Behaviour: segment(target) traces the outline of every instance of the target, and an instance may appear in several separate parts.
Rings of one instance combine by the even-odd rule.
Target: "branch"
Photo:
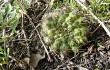
[[[19,5],[23,11],[23,14],[25,14],[29,20],[29,21],[32,25],[36,31],[42,44],[44,48],[49,60],[51,60],[50,56],[45,44],[44,43],[40,34],[37,28],[39,25],[35,26],[29,15],[26,13],[26,10],[20,2],[18,0]],[[45,7],[48,8],[48,7],[49,6]],[[45,8],[44,10],[46,10]]]
[[[107,36],[108,34],[110,38],[110,32],[104,24],[104,22],[103,22],[99,19],[98,18],[95,14],[94,16],[94,12],[93,14],[91,10],[90,10],[85,6],[78,0],[75,1],[82,6],[85,10],[89,12],[94,19],[99,23],[100,23],[100,24],[106,32],[107,34]]]

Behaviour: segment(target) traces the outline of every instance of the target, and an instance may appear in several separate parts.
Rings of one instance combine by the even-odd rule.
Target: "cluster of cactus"
[[[88,28],[86,24],[82,22],[84,21],[84,19],[83,15],[82,17],[80,13],[76,11],[76,8],[75,11],[73,9],[69,8],[64,8],[62,9],[57,9],[52,12],[53,13],[49,13],[45,15],[44,16],[42,26],[42,35],[45,42],[45,43],[53,49],[60,52],[62,50],[72,51],[74,52],[78,51],[78,50],[82,44],[87,41],[87,36],[86,36],[87,34],[86,33]]]

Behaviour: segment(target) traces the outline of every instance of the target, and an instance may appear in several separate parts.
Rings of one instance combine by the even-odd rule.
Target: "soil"
[[[78,52],[74,53],[75,52],[67,52],[63,54],[63,57],[62,54],[52,51],[49,49],[48,50],[51,60],[48,59],[47,54],[44,55],[46,55],[44,59],[40,60],[36,68],[34,69],[37,70],[109,70],[110,68],[110,42],[109,37],[108,37],[103,29],[103,28],[100,27],[97,31],[96,31],[89,37],[88,38],[88,42],[86,42],[84,46],[83,44],[81,48],[80,48]],[[29,43],[30,51],[33,53],[35,50],[36,49],[30,46],[41,46],[41,42],[39,43],[38,35],[37,35],[35,30],[34,30],[35,28],[29,24],[29,19],[23,18],[24,19],[27,21],[23,26],[24,26],[24,30],[26,33],[27,38],[31,37],[30,36],[30,33],[33,33],[32,37],[30,38],[34,41],[30,41],[26,42]],[[22,59],[20,58],[29,57],[27,56],[29,55],[24,53],[26,52],[28,52],[23,50],[26,49],[28,49],[23,47],[23,46],[27,47],[25,46],[27,45],[23,45],[27,43],[23,41],[19,42],[21,41],[15,41],[13,43],[12,41],[11,45],[13,49],[12,51],[13,53],[11,54],[14,58],[16,54],[17,55],[16,58]],[[45,6],[41,4],[42,8],[39,7],[37,10],[36,7],[35,7],[28,9],[28,14],[32,19],[32,20],[35,24],[35,26],[39,25],[36,23],[40,23],[40,21],[35,21],[37,20],[41,20],[42,16],[45,12],[40,16],[35,19],[38,15],[38,13],[43,12],[42,11],[43,9],[44,11]],[[11,62],[10,68],[10,70],[23,70],[16,66],[14,62]],[[18,25],[17,30],[18,28],[19,32],[21,32],[19,40],[20,39],[24,39],[23,35],[21,31],[22,31],[22,29],[21,25]],[[98,25],[91,25],[91,30],[89,31],[93,32],[94,30]],[[21,53],[21,52],[17,52],[17,49],[21,50],[19,51],[23,51],[25,52],[22,52],[24,54],[26,55],[21,55]],[[102,43],[98,45],[97,40],[98,40]],[[11,68],[11,66],[12,68],[14,64],[16,68],[12,69]],[[19,35],[16,37],[15,35],[15,39],[18,39]],[[20,47],[22,48],[14,48],[14,46],[18,47],[22,46]],[[35,10],[37,13],[33,14],[34,12]],[[40,27],[38,29],[40,32]],[[6,66],[4,65],[3,67],[5,68]],[[27,69],[28,70],[29,70],[28,66]],[[36,15],[36,16],[32,16],[35,15]],[[12,43],[14,44],[13,46]],[[20,55],[21,57],[18,56]],[[36,3],[35,5],[37,5]],[[37,45],[36,43],[37,41]]]
[[[37,65],[36,70],[82,70],[82,69],[78,67],[83,67],[89,70],[94,70],[98,68],[98,70],[109,70],[110,68],[110,45],[109,47],[110,43],[108,46],[107,43],[106,44],[107,46],[105,47],[99,47],[95,45],[95,41],[94,43],[92,42],[91,42],[86,45],[82,47],[88,47],[88,49],[79,49],[81,50],[77,53],[66,53],[66,56],[62,59],[64,60],[60,59],[61,57],[60,55],[56,53],[50,52],[51,57],[51,61],[48,61],[47,57],[39,62],[38,67]]]

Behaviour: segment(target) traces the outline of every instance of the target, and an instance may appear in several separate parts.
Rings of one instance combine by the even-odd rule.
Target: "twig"
[[[88,11],[97,22],[100,23],[100,24],[109,36],[110,38],[110,32],[104,24],[105,23],[98,19],[98,18],[95,14],[94,16],[94,12],[93,14],[91,10],[90,10],[78,0],[76,0],[78,4],[79,4],[87,11]]]
[[[43,15],[45,13],[49,6],[47,4],[46,8],[35,18],[37,19]]]
[[[26,15],[28,18],[30,22],[33,26],[38,34],[40,40],[43,45],[44,48],[46,52],[49,59],[50,61],[51,59],[49,53],[44,43],[40,34],[38,30],[35,26],[33,22],[32,22],[30,17],[26,14]]]
[[[79,54],[78,52],[78,54],[68,60],[56,68],[55,70],[57,70],[65,64],[67,63],[78,56]]]
[[[49,53],[45,45],[39,32],[37,28],[35,28],[39,26],[35,26],[30,17],[26,12],[26,11],[22,4],[21,5],[19,1],[18,3],[19,3],[21,8],[23,11],[23,12],[28,18],[30,22],[38,34],[40,40],[45,50],[45,52],[46,52],[49,59],[50,61],[51,59]],[[46,6],[46,8],[47,8],[47,7]]]
[[[91,35],[95,33],[99,28],[101,25],[99,24],[97,28],[91,33]]]
[[[2,40],[4,41],[4,51],[6,62],[8,62],[8,57],[7,53],[6,40]],[[7,30],[3,29],[2,37],[5,37],[6,35],[6,31]],[[8,70],[8,63],[7,65],[7,70]]]
[[[28,55],[30,55],[29,52],[29,43],[28,45],[26,34],[23,28],[24,27],[23,24],[23,17],[24,17],[22,13],[22,30],[26,43],[26,49],[28,49]]]
[[[30,34],[32,35],[29,36],[29,40],[31,38],[35,30],[34,28],[33,30]],[[41,25],[39,24],[35,27],[37,28]]]

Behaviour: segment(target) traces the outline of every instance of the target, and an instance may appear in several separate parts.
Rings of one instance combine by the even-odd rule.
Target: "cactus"
[[[78,50],[82,44],[83,45],[87,40],[86,34],[87,32],[88,27],[84,22],[83,24],[84,18],[81,14],[82,13],[76,12],[70,12],[73,10],[77,11],[74,9],[72,9],[68,7],[69,8],[60,9],[56,9],[52,12],[45,15],[44,16],[42,26],[42,33],[41,33],[46,44],[52,48],[53,49],[60,52],[62,50],[72,51],[74,52],[78,51]]]

